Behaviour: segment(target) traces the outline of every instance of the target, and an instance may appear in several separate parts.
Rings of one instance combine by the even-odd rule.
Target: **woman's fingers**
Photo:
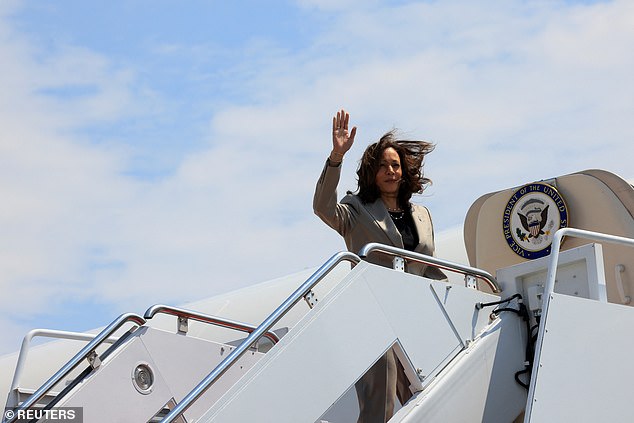
[[[349,137],[349,138],[351,144],[354,140],[356,133],[357,128],[355,125],[350,132]]]
[[[333,147],[337,149],[342,149],[348,150],[354,141],[354,138],[356,134],[356,127],[353,127],[351,131],[348,131],[349,121],[349,114],[344,109],[340,109],[333,118]]]

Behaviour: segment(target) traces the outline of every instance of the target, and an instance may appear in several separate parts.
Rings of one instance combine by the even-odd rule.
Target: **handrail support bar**
[[[429,265],[442,269],[462,274],[466,276],[474,276],[485,281],[494,293],[500,293],[501,289],[499,284],[493,276],[484,270],[441,259],[431,256],[387,245],[376,243],[368,243],[359,252],[359,257],[365,258],[371,253],[375,252],[387,254],[393,256],[400,257],[406,260]]]
[[[145,320],[151,320],[156,314],[166,314],[178,317],[177,330],[179,334],[186,334],[188,331],[188,320],[193,320],[225,328],[232,329],[248,333],[251,333],[257,329],[256,326],[248,324],[195,311],[166,305],[157,304],[150,307],[144,314]],[[279,341],[279,336],[273,332],[269,331],[263,335],[267,338],[275,345]]]

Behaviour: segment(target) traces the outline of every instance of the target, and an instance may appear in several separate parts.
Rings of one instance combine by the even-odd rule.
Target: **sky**
[[[83,331],[105,325],[124,312],[142,313],[154,303],[182,304],[320,265],[345,244],[312,213],[314,186],[331,147],[331,116],[343,106],[358,129],[356,143],[345,158],[340,193],[356,189],[355,170],[363,149],[390,129],[398,128],[404,136],[432,141],[437,149],[426,158],[425,173],[435,183],[414,201],[430,208],[437,234],[460,226],[471,203],[486,193],[591,168],[603,168],[629,179],[634,177],[631,163],[634,152],[634,1],[451,0],[445,1],[369,0],[219,1],[113,0],[108,2],[4,0],[0,3],[0,323],[0,354],[17,351],[22,336],[33,327]]]

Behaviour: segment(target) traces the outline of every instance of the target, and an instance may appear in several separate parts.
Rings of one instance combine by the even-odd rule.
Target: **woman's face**
[[[381,195],[397,195],[400,186],[402,174],[401,164],[399,155],[394,148],[389,147],[382,151],[382,155],[380,161],[380,165],[375,178],[375,182]]]

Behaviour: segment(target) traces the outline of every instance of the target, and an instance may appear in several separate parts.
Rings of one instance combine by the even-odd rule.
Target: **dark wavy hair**
[[[433,182],[423,175],[423,163],[425,156],[434,150],[435,145],[431,142],[412,140],[403,140],[397,139],[396,130],[392,130],[383,135],[378,142],[372,144],[367,147],[360,161],[357,172],[358,180],[358,195],[363,203],[371,203],[380,197],[380,193],[375,181],[384,149],[392,147],[398,154],[400,159],[402,172],[402,181],[399,189],[398,198],[400,207],[406,207],[414,193],[422,193],[426,187]]]

